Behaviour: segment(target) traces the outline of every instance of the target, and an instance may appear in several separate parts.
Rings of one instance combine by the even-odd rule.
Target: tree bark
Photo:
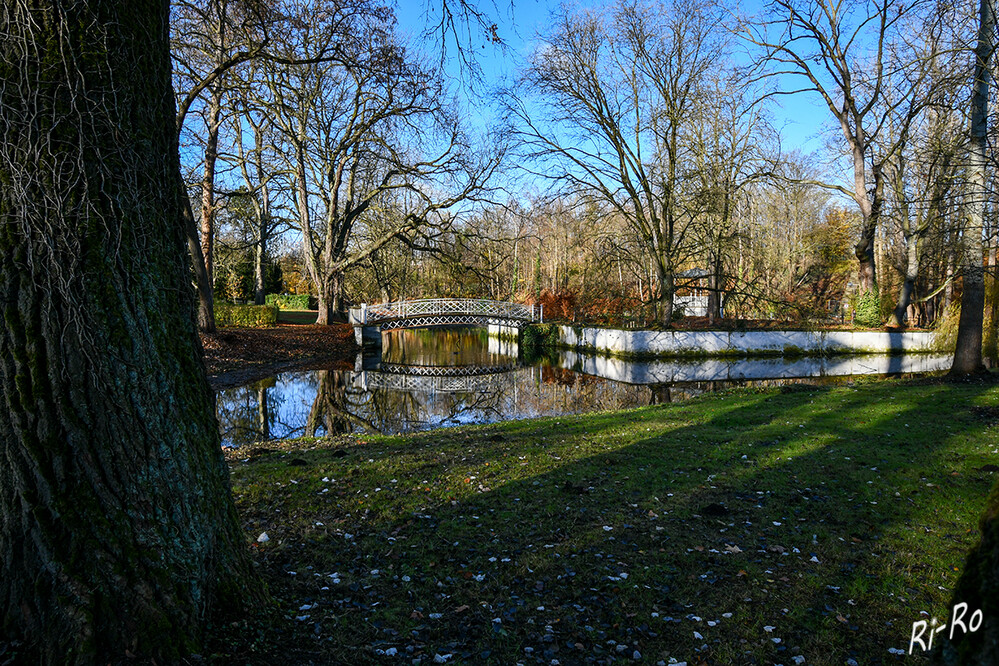
[[[956,351],[949,376],[958,377],[985,371],[982,356],[982,342],[984,308],[983,221],[987,195],[986,184],[988,95],[991,80],[990,65],[994,46],[995,18],[992,0],[981,0],[979,32],[975,52],[975,75],[972,94],[969,163],[969,203],[966,214],[967,223],[963,235],[963,285]]]
[[[857,202],[860,206],[863,220],[860,239],[854,248],[858,264],[858,280],[861,293],[878,289],[875,252],[875,240],[881,212],[883,196],[883,176],[880,167],[876,165],[872,170],[874,185],[872,195],[867,193],[866,178],[866,170],[864,164],[864,150],[854,147],[855,189]],[[858,152],[860,163],[857,167]]]
[[[328,325],[342,319],[341,314],[343,310],[343,299],[344,275],[343,271],[334,270],[325,281],[318,284],[318,306],[317,325]]]
[[[204,156],[204,168],[201,186],[201,215],[200,226],[202,254],[204,258],[207,280],[214,292],[214,269],[213,265],[214,243],[215,189],[215,175],[218,156],[218,142],[221,123],[222,89],[220,83],[212,87],[208,111],[206,144]]]
[[[195,324],[195,303],[186,256],[177,136],[174,126],[168,43],[168,3],[162,0],[93,0],[70,3],[9,0],[0,9],[0,106],[0,255],[0,308],[6,325],[0,329],[0,441],[4,460],[0,475],[0,632],[23,641],[25,663],[58,664],[118,663],[131,655],[168,664],[200,650],[209,611],[234,610],[260,597],[232,500]]]
[[[676,289],[674,275],[671,271],[660,271],[659,280],[659,295],[658,300],[660,311],[660,322],[663,327],[667,328],[672,324],[674,305],[674,298]]]
[[[951,607],[961,603],[968,603],[968,615],[978,610],[982,611],[983,621],[979,631],[966,633],[943,649],[944,663],[980,666],[991,666],[999,662],[999,485],[991,493],[979,525],[982,540],[970,552],[954,591]]]
[[[903,234],[906,248],[906,270],[897,305],[894,311],[894,325],[901,327],[907,323],[907,313],[918,276],[919,262],[919,235],[913,232]]]
[[[204,333],[214,333],[216,329],[214,314],[214,296],[211,281],[208,276],[207,270],[199,240],[199,235],[186,187],[180,172],[176,176],[178,196],[180,203],[182,225],[187,241],[188,250],[194,272],[195,286],[198,297],[197,319],[198,329]]]

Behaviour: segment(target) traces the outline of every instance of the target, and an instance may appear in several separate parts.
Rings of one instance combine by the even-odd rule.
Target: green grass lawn
[[[318,311],[312,310],[299,310],[279,309],[277,317],[277,323],[282,324],[315,324],[318,316]]]
[[[606,663],[770,664],[873,664],[915,659],[888,652],[907,649],[912,625],[923,611],[945,621],[951,591],[969,547],[977,541],[977,520],[995,477],[999,436],[999,389],[984,385],[866,381],[852,385],[730,391],[680,403],[627,411],[434,431],[407,437],[346,437],[267,445],[232,465],[235,499],[278,610],[265,621],[247,622],[221,651],[236,660],[283,658],[348,663],[553,664]]]

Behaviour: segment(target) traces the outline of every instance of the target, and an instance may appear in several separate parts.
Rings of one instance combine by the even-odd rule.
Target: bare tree
[[[344,272],[395,239],[414,239],[433,225],[447,224],[446,210],[481,193],[500,161],[497,153],[479,159],[448,104],[445,88],[438,76],[412,61],[385,21],[370,21],[355,25],[351,37],[356,42],[348,59],[289,69],[270,70],[266,99],[262,99],[282,135],[283,150],[295,194],[294,200],[305,263],[317,291],[320,324],[330,323],[343,308]],[[382,199],[405,190],[415,204],[378,237],[358,246],[356,230],[364,224],[366,214]],[[307,59],[312,51],[326,49],[328,40],[340,38],[338,32],[324,31],[316,19],[287,48]]]
[[[863,219],[859,239],[854,247],[859,266],[860,290],[878,292],[874,242],[884,202],[884,161],[894,153],[894,148],[883,149],[876,159],[871,149],[888,115],[883,105],[890,78],[904,72],[911,83],[927,75],[926,61],[889,62],[890,47],[900,22],[925,4],[920,0],[862,0],[853,4],[834,0],[774,0],[769,7],[768,18],[761,22],[743,22],[743,36],[764,50],[761,65],[769,68],[765,75],[790,75],[804,81],[803,87],[791,90],[780,90],[778,94],[815,93],[825,103],[842,133],[853,167],[853,188],[824,184],[849,196],[857,203]]]
[[[262,306],[265,302],[265,265],[269,257],[269,243],[286,228],[286,222],[278,212],[276,184],[280,182],[281,166],[274,143],[276,138],[273,122],[266,110],[254,104],[251,90],[255,80],[255,68],[250,68],[250,74],[239,90],[239,101],[233,117],[233,142],[236,154],[227,156],[237,167],[242,178],[242,188],[251,198],[255,223],[251,235],[253,258],[253,285],[254,303]]]
[[[711,77],[709,92],[698,106],[692,132],[694,139],[694,161],[688,177],[701,183],[698,195],[703,210],[700,235],[708,274],[708,316],[711,323],[722,317],[722,302],[728,282],[736,283],[738,275],[726,272],[726,260],[741,238],[736,218],[752,185],[774,177],[776,157],[768,153],[778,150],[773,132],[758,94],[763,93],[737,80],[734,73]]]
[[[177,97],[176,126],[178,133],[183,133],[188,116],[208,90],[208,98],[204,105],[201,131],[193,134],[194,140],[202,149],[202,175],[200,181],[200,229],[193,212],[186,185],[181,180],[180,189],[184,210],[184,227],[192,260],[199,297],[199,328],[206,332],[214,331],[213,296],[213,258],[215,199],[215,184],[219,134],[223,118],[223,103],[227,88],[227,78],[234,67],[263,55],[269,40],[268,29],[275,16],[266,3],[256,0],[179,0],[171,5],[172,52],[174,63],[174,80]]]
[[[891,322],[897,327],[907,324],[909,307],[914,300],[927,239],[931,234],[944,235],[949,218],[947,202],[954,195],[960,167],[959,155],[964,143],[960,127],[965,120],[956,112],[957,87],[930,83],[933,92],[916,89],[898,89],[896,94],[907,98],[911,104],[922,95],[931,94],[934,99],[911,121],[904,118],[898,125],[888,122],[883,133],[892,152],[884,162],[885,179],[888,185],[886,196],[889,220],[897,223],[902,242],[902,282]]]
[[[708,4],[692,0],[677,0],[668,4],[620,1],[610,13],[560,11],[533,57],[522,81],[523,94],[534,97],[511,100],[509,112],[518,120],[517,132],[529,157],[542,165],[539,173],[553,178],[574,194],[597,197],[628,221],[647,250],[657,284],[655,298],[660,322],[670,324],[678,274],[690,251],[691,231],[699,210],[683,176],[690,161],[692,112],[704,90],[703,83],[711,69],[721,64],[722,46],[717,29],[719,16]],[[544,114],[541,118],[530,104],[536,102]]]

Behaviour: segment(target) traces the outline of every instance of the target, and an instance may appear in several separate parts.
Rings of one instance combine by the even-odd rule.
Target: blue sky
[[[504,50],[487,43],[483,35],[473,33],[473,42],[484,76],[485,88],[495,87],[512,78],[524,64],[534,45],[537,34],[544,32],[552,10],[560,5],[557,0],[513,0],[494,0],[477,0],[477,4],[496,21],[499,34],[508,47]],[[804,153],[821,151],[825,141],[824,137],[834,121],[828,110],[816,96],[811,93],[780,97],[774,112],[776,124],[780,127],[785,150],[800,149]],[[400,30],[415,35],[424,30],[428,20],[439,17],[441,0],[398,0],[397,11]],[[584,7],[600,5],[603,0],[579,0],[573,4]],[[744,10],[753,10],[761,4],[755,1],[741,5]],[[448,64],[452,75],[459,73],[457,63],[453,62]],[[489,114],[489,108],[480,108],[478,113]]]

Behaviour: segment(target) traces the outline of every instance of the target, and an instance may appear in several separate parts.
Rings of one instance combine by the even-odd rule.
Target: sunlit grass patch
[[[920,609],[942,616],[995,474],[986,467],[999,447],[999,435],[989,414],[999,402],[999,391],[983,386],[919,385],[888,381],[837,387],[734,391],[652,408],[434,431],[403,437],[360,437],[320,440],[232,464],[234,489],[247,531],[282,614],[273,620],[275,641],[288,634],[307,658],[360,663],[515,663],[655,663],[673,658],[690,663],[795,663],[842,663],[846,658],[892,660],[887,648],[904,648]]]

